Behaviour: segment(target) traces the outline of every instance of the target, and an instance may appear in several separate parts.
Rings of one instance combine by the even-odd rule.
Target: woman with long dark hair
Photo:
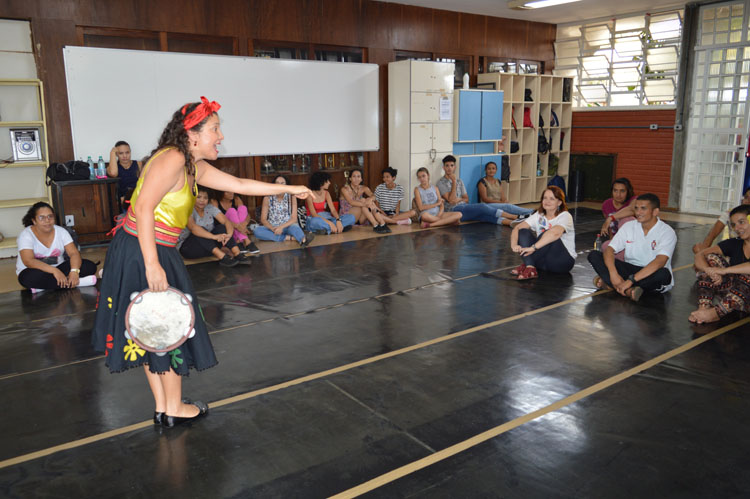
[[[169,427],[207,414],[208,405],[197,401],[190,403],[183,401],[181,379],[192,367],[201,370],[214,366],[217,362],[191,281],[176,246],[180,234],[192,212],[197,193],[197,183],[210,188],[255,196],[288,193],[305,199],[310,193],[306,187],[271,184],[234,177],[211,166],[206,160],[215,160],[218,156],[218,147],[223,138],[217,113],[221,105],[201,97],[201,102],[188,103],[174,113],[144,167],[132,197],[130,206],[109,248],[105,264],[92,341],[96,350],[105,351],[106,363],[112,373],[143,366],[155,401],[154,423]],[[145,351],[125,336],[124,316],[130,301],[130,294],[147,288],[153,292],[165,291],[170,286],[192,296],[195,310],[195,335],[176,349],[162,356]]]
[[[574,266],[576,254],[575,249],[575,236],[573,219],[567,208],[563,191],[557,186],[547,186],[542,195],[539,207],[536,212],[515,226],[511,234],[511,249],[522,257],[523,263],[510,272],[520,280],[538,277],[537,269],[558,273],[569,272]]]
[[[34,292],[49,289],[72,288],[79,286],[90,286],[96,284],[96,264],[82,258],[71,236],[66,229],[55,224],[55,215],[52,206],[45,202],[36,202],[27,212],[21,221],[25,227],[16,240],[19,253],[16,265],[16,272],[20,284]]]

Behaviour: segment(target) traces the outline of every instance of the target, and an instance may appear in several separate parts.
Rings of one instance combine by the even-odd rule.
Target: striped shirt
[[[395,212],[400,202],[404,197],[404,188],[400,185],[396,184],[394,188],[392,189],[387,188],[385,182],[376,187],[374,193],[376,200],[383,211],[390,212]]]

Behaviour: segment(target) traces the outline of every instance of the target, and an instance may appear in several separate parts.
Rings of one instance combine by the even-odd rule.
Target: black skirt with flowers
[[[195,335],[180,346],[162,356],[144,350],[125,336],[125,313],[130,303],[131,294],[148,288],[143,258],[137,237],[123,230],[118,230],[107,252],[99,293],[94,329],[92,335],[92,344],[97,351],[103,351],[106,357],[105,361],[111,372],[120,372],[137,366],[148,365],[151,372],[162,373],[172,370],[181,375],[188,375],[190,367],[201,370],[215,366],[217,362],[199,304],[182,258],[176,248],[156,244],[159,261],[165,272],[170,286],[192,296],[195,313]]]

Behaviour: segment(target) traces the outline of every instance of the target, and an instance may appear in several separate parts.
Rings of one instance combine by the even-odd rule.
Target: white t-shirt
[[[634,220],[622,225],[608,246],[617,253],[625,249],[625,262],[641,267],[645,267],[659,255],[664,255],[668,257],[667,263],[664,267],[672,274],[671,261],[677,238],[673,229],[658,218],[657,223],[649,230],[648,234],[644,234],[642,224]],[[670,284],[662,289],[661,292],[669,291],[675,285],[673,276]]]
[[[556,217],[551,220],[546,220],[548,219],[537,211],[523,221],[529,225],[531,230],[535,232],[538,237],[551,228],[557,226],[562,226],[564,231],[560,239],[572,258],[576,259],[575,242],[575,235],[573,218],[570,213],[566,211],[562,212]]]
[[[24,229],[17,238],[17,246],[19,251],[26,249],[32,249],[35,258],[40,259],[50,258],[51,260],[45,263],[56,266],[64,262],[65,246],[73,242],[72,238],[68,232],[64,228],[54,225],[55,236],[49,248],[45,246],[37,239],[30,226]],[[17,275],[27,268],[24,264],[19,253],[17,258],[16,271]]]

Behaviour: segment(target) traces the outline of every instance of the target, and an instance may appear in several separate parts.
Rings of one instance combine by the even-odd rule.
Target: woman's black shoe
[[[164,412],[154,412],[154,414],[153,421],[155,425],[161,425],[165,414]]]
[[[200,401],[194,401],[190,403],[195,406],[199,409],[199,413],[193,417],[183,417],[171,416],[164,414],[162,420],[162,426],[169,428],[182,424],[194,421],[206,415],[209,409],[208,405]]]

